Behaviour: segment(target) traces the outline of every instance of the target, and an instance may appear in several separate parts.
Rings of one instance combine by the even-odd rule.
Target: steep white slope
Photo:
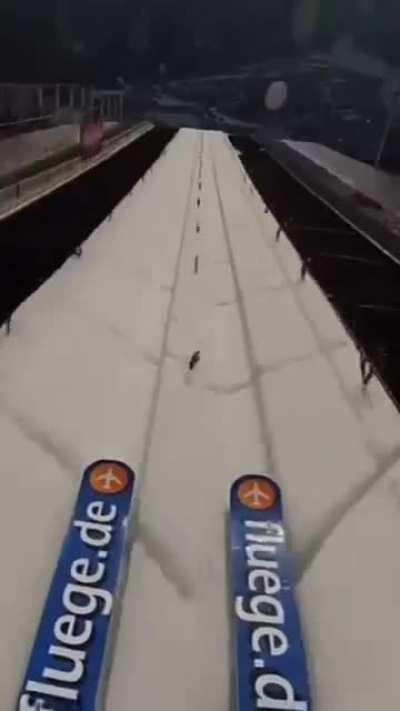
[[[350,649],[360,670],[375,640],[393,650],[400,629],[394,612],[399,575],[393,563],[396,553],[396,498],[380,494],[386,468],[398,459],[398,415],[376,381],[367,393],[361,392],[356,352],[327,302],[311,279],[300,283],[300,261],[284,236],[275,244],[276,222],[264,209],[225,136],[181,131],[148,175],[85,243],[82,258],[69,260],[16,314],[10,337],[3,336],[0,345],[0,429],[3,445],[3,495],[0,501],[0,522],[4,583],[0,592],[2,709],[12,708],[76,492],[80,472],[87,463],[102,456],[124,458],[140,475],[139,525],[110,683],[107,709],[126,711],[139,704],[141,711],[220,711],[231,707],[229,593],[226,566],[225,518],[229,485],[241,473],[268,471],[282,486],[288,527],[296,556],[300,603],[313,673],[317,711],[374,711],[377,698],[359,695],[359,678],[345,662],[343,649]],[[378,630],[370,623],[371,606],[358,603],[369,575],[365,566],[360,590],[352,555],[367,560],[368,537],[378,527],[385,545],[380,562],[378,608],[391,619]],[[390,707],[396,684],[395,665],[374,654],[374,681],[381,694],[381,707]],[[359,629],[371,630],[370,645],[357,643]],[[200,351],[200,360],[192,371],[187,365],[194,351]],[[350,530],[353,505],[359,534],[353,537]],[[357,624],[353,629],[350,610],[357,607]]]

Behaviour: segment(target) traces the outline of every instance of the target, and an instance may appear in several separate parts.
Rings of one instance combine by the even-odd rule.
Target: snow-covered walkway
[[[322,294],[311,280],[300,282],[300,260],[284,236],[275,244],[276,222],[264,209],[225,135],[182,130],[142,181],[84,245],[82,259],[72,258],[15,314],[11,335],[0,340],[0,430],[3,460],[0,511],[2,582],[0,593],[0,668],[1,710],[12,710],[84,466],[101,456],[124,459],[140,474],[140,521],[123,608],[106,709],[116,711],[155,711],[227,711],[231,709],[231,673],[229,604],[225,549],[225,515],[230,484],[241,473],[269,472],[283,487],[286,516],[297,564],[298,592],[311,667],[316,711],[372,711],[397,707],[397,642],[400,635],[400,568],[397,551],[400,522],[399,417],[377,381],[365,392],[361,391],[357,352]],[[201,360],[189,371],[188,361],[197,350]]]
[[[83,159],[79,156],[71,159],[62,161],[53,167],[42,170],[29,177],[0,189],[0,220],[4,219],[43,198],[59,188],[76,179],[80,176],[108,159],[144,134],[152,129],[152,124],[141,122],[131,128],[105,140],[102,150],[90,158]],[[0,142],[0,160],[1,156],[2,145]]]
[[[391,174],[350,157],[321,144],[288,140],[284,142],[291,148],[348,185],[376,202],[384,208],[397,212],[400,210],[400,175]]]
[[[0,176],[2,177],[27,167],[36,162],[60,153],[75,146],[79,146],[80,140],[80,124],[73,124],[54,126],[49,128],[22,133],[0,140]],[[115,126],[115,122],[105,122],[105,129],[109,130]]]

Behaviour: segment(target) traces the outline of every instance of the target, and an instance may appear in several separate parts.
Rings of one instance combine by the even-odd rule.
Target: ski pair
[[[135,474],[126,464],[112,460],[99,460],[84,471],[76,504],[49,592],[17,705],[17,711],[97,711],[102,708],[107,677],[111,662],[113,641],[119,614],[134,531],[135,493]],[[298,615],[290,579],[290,563],[282,514],[280,490],[272,480],[263,476],[248,475],[236,480],[231,489],[230,518],[231,559],[236,657],[237,711],[254,711],[259,708],[286,711],[311,711],[306,665]]]

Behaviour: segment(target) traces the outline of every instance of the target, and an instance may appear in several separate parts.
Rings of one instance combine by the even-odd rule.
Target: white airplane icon
[[[104,482],[103,486],[104,490],[111,490],[113,484],[117,483],[116,484],[120,485],[122,483],[120,478],[114,473],[114,471],[111,466],[104,474],[101,474],[96,477],[96,481],[102,481]]]
[[[271,495],[261,490],[258,483],[254,481],[253,487],[243,495],[243,498],[251,501],[252,505],[256,507],[262,507],[263,501],[265,502],[272,503],[272,499]]]

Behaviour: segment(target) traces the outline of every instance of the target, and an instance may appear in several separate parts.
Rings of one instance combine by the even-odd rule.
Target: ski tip
[[[280,505],[281,493],[279,487],[272,478],[264,474],[248,474],[240,477],[232,484],[231,489],[230,498],[231,508],[239,508],[242,510],[250,509],[249,510],[262,512],[276,507]]]
[[[94,462],[86,468],[83,475],[82,486],[87,486],[91,491],[101,495],[114,495],[129,492],[133,487],[135,483],[135,472],[125,463],[119,460],[111,459],[102,459]]]

